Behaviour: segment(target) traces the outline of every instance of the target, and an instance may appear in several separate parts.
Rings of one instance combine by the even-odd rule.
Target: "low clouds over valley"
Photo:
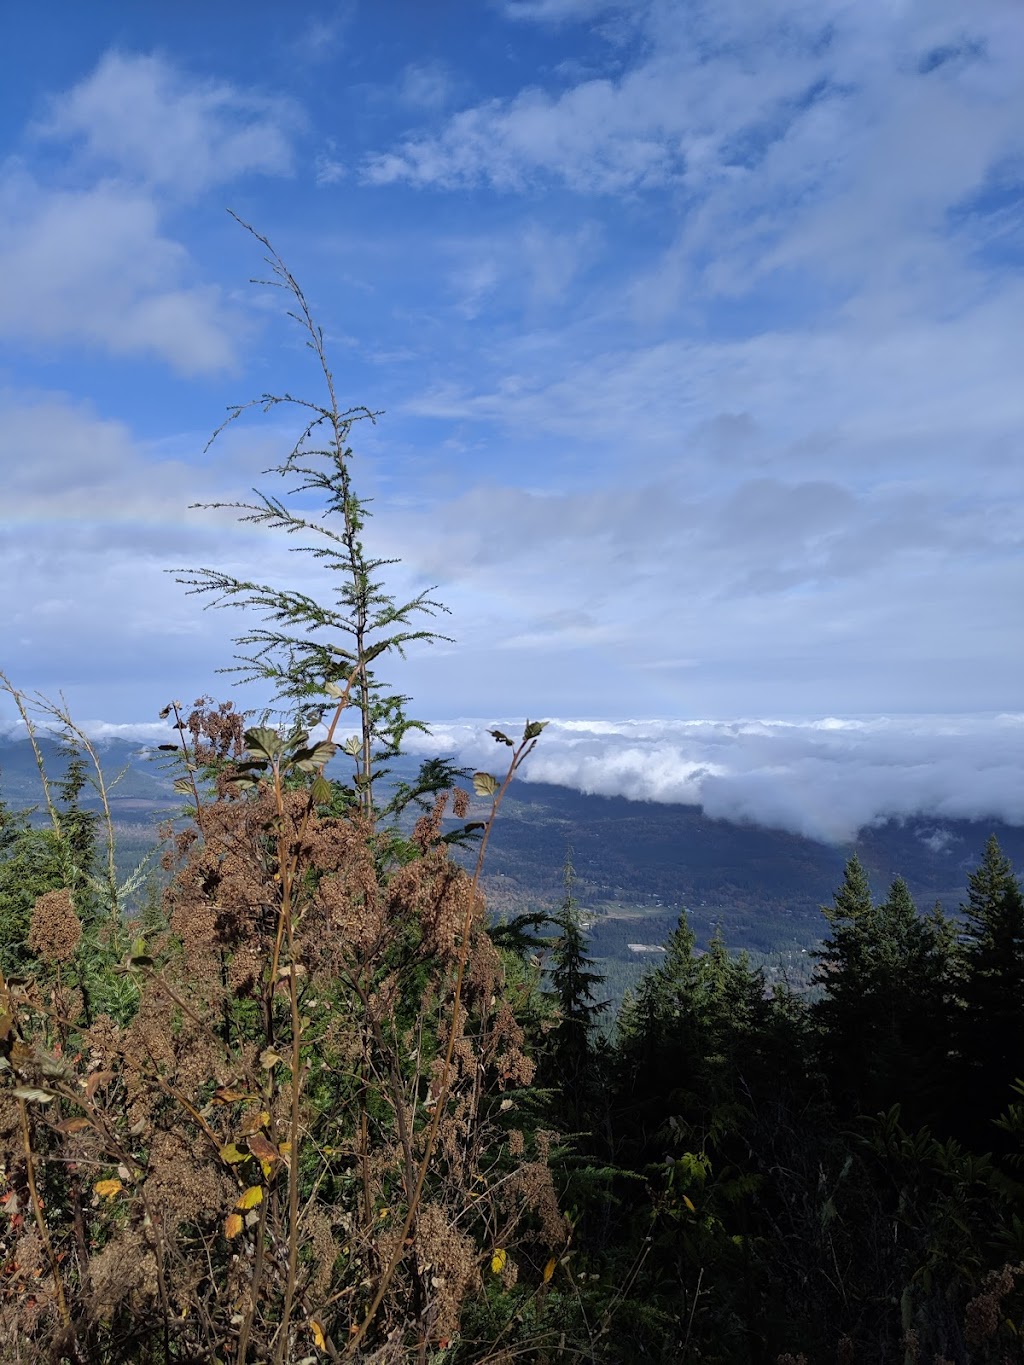
[[[715,721],[553,721],[545,730],[523,774],[527,781],[554,783],[592,794],[701,806],[709,816],[781,829],[828,843],[848,843],[864,826],[914,817],[965,820],[998,819],[1010,825],[1024,824],[1024,790],[1019,779],[1024,763],[1024,714],[984,717],[908,717],[796,722],[769,720]],[[423,751],[454,752],[462,762],[494,769],[503,756],[479,723],[436,726],[432,738],[416,740]],[[941,842],[941,831],[926,836]]]

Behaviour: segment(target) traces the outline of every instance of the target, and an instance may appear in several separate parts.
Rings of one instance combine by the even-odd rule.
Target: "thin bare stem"
[[[52,796],[51,784],[48,777],[45,763],[37,738],[37,726],[28,708],[28,700],[26,694],[16,687],[2,670],[0,670],[0,688],[8,693],[13,699],[25,726],[41,781],[45,802],[53,828],[59,839],[62,832],[60,815]]]
[[[26,1101],[18,1097],[18,1104],[28,1188],[37,1229],[46,1254],[48,1264],[53,1281],[59,1310],[65,1328],[69,1328],[71,1322],[57,1260],[53,1250],[36,1183],[35,1161],[28,1118]]]

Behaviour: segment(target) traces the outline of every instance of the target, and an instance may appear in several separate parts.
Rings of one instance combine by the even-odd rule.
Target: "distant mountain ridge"
[[[161,808],[180,804],[171,787],[173,779],[168,764],[159,764],[167,755],[158,755],[153,745],[117,738],[104,738],[93,741],[101,759],[112,805],[115,810],[130,802],[144,810],[148,803]],[[40,805],[43,801],[43,792],[34,751],[29,739],[0,736],[0,794],[11,807],[17,809]],[[63,770],[59,741],[41,733],[37,740],[50,780],[58,777]],[[91,807],[98,803],[94,792],[88,787],[83,796],[83,803]]]

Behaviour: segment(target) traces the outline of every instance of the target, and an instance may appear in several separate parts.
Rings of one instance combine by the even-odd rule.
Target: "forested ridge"
[[[424,728],[379,669],[438,637],[433,589],[398,600],[383,585],[388,565],[363,548],[368,509],[352,490],[350,433],[375,413],[339,405],[321,333],[295,280],[265,239],[258,238],[318,369],[320,400],[268,394],[230,411],[297,409],[302,432],[276,470],[288,491],[236,505],[239,518],[288,534],[334,578],[325,599],[203,568],[178,571],[187,590],[250,611],[234,657],[241,677],[271,688],[275,702],[253,716],[227,701],[168,702],[162,713],[180,807],[163,832],[161,882],[118,861],[113,775],[67,708],[0,676],[38,759],[45,825],[0,804],[0,1358],[12,1361],[133,1362],[584,1362],[879,1362],[997,1365],[1024,1357],[1024,894],[995,837],[967,882],[960,912],[916,906],[904,880],[876,889],[854,857],[825,912],[813,994],[790,992],[717,935],[702,952],[685,911],[655,966],[610,1023],[604,979],[591,958],[569,849],[558,906],[489,920],[481,880],[506,796],[543,737],[544,721],[492,732],[495,771],[462,772],[443,758],[395,771],[409,730]],[[63,747],[54,767],[41,740],[56,733]]]

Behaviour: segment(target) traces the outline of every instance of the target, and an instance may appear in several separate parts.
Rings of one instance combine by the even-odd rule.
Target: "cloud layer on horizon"
[[[862,719],[694,721],[551,721],[521,774],[526,782],[547,782],[592,794],[701,807],[711,817],[781,829],[831,844],[849,843],[861,828],[893,819],[997,819],[1013,825],[1024,824],[1024,795],[1020,775],[1024,762],[1024,713],[993,716],[930,716]],[[468,721],[434,727],[431,736],[414,740],[417,752],[453,752],[461,762],[496,772],[508,751],[494,743],[482,724]]]
[[[833,845],[852,842],[863,828],[897,819],[997,821],[1024,826],[1024,790],[1019,779],[1024,763],[1024,713],[972,716],[914,716],[788,721],[773,719],[707,720],[551,720],[519,776],[525,783],[550,783],[593,795],[701,807],[709,817],[781,830]],[[409,732],[405,751],[413,757],[453,756],[459,764],[500,775],[509,751],[490,737],[487,723],[470,719],[432,725],[428,734]],[[146,744],[175,739],[168,723],[85,720],[79,725],[93,740],[122,740]],[[0,717],[0,739],[24,738],[24,724],[11,713]],[[498,721],[496,726],[516,738],[523,722]]]

